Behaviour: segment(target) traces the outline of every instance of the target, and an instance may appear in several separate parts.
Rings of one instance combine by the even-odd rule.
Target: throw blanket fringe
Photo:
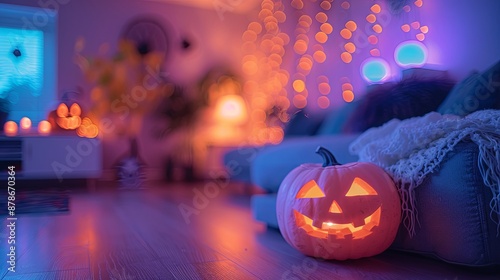
[[[351,153],[359,156],[360,160],[374,163],[384,168],[393,178],[399,191],[402,200],[403,222],[411,237],[415,234],[415,227],[418,222],[417,203],[414,193],[415,189],[422,184],[427,175],[437,170],[447,154],[461,141],[468,140],[476,144],[479,148],[478,167],[484,183],[491,191],[493,197],[490,203],[490,218],[497,224],[497,236],[500,231],[500,110],[482,110],[463,117],[448,115],[443,115],[433,112],[421,117],[403,120],[393,119],[380,127],[369,129],[358,137],[349,147]]]

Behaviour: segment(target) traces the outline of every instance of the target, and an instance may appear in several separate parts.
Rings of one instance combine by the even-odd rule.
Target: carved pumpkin
[[[81,124],[81,110],[80,106],[76,103],[72,104],[68,110],[67,104],[61,103],[58,107],[56,111],[57,116],[56,121],[59,127],[68,130],[73,130],[78,128]]]
[[[306,255],[327,259],[346,260],[372,256],[381,253],[389,247],[395,238],[400,223],[401,207],[398,192],[392,180],[382,168],[373,164],[364,162],[357,162],[340,165],[330,151],[318,146],[317,152],[324,158],[324,164],[304,164],[291,171],[283,181],[279,189],[277,199],[277,217],[280,230],[284,238],[290,245]]]
[[[84,117],[81,124],[78,128],[77,131],[77,135],[81,137],[92,138],[98,137],[97,136],[99,131],[98,126],[94,124],[90,118],[86,117]]]

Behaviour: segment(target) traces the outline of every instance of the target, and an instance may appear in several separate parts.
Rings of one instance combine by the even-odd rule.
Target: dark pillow
[[[314,116],[307,113],[302,110],[292,115],[289,121],[286,125],[284,131],[284,138],[294,137],[299,136],[310,136],[315,134],[320,126],[323,118],[318,116]]]
[[[357,101],[344,104],[342,107],[335,110],[331,112],[326,116],[321,125],[318,129],[317,135],[333,135],[342,133],[342,128],[351,114],[355,111],[358,105]]]
[[[343,126],[343,133],[356,133],[363,132],[369,128],[380,126],[393,118],[404,119],[425,115],[425,114],[436,110],[446,97],[454,85],[453,81],[443,78],[429,78],[409,77],[397,83],[387,83],[375,86],[361,99],[358,107]]]
[[[454,87],[448,96],[438,109],[438,112],[442,114],[453,114],[461,116],[467,115],[478,110],[489,109],[500,109],[500,62],[497,63],[483,73],[475,73],[469,76]]]

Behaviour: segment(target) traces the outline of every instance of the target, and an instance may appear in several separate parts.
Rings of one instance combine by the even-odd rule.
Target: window
[[[18,122],[23,117],[28,116],[34,125],[46,118],[56,100],[56,37],[57,12],[46,9],[0,4],[0,111],[8,112],[7,120]]]

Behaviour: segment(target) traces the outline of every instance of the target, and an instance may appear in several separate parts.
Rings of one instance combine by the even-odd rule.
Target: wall
[[[408,40],[416,40],[415,35],[420,32],[412,28],[409,33],[402,32],[401,25],[417,21],[429,27],[429,31],[425,36],[424,43],[429,51],[427,68],[445,70],[456,80],[462,79],[473,70],[485,70],[500,59],[500,16],[500,1],[492,0],[469,1],[465,0],[423,0],[423,7],[415,7],[414,0],[408,1],[411,11],[407,13],[395,14],[390,12],[386,1],[371,1],[349,0],[347,1],[333,1],[331,9],[327,10],[320,6],[323,1],[303,1],[305,7],[298,10],[288,6],[289,21],[297,21],[302,14],[308,14],[314,22],[307,34],[309,38],[309,48],[306,54],[312,55],[316,44],[315,35],[319,30],[319,24],[314,16],[319,12],[325,12],[328,16],[328,23],[333,24],[334,32],[328,36],[328,41],[322,44],[328,59],[323,63],[315,63],[310,73],[306,75],[307,93],[307,105],[305,109],[315,113],[323,113],[342,106],[345,102],[342,97],[342,84],[347,78],[354,88],[355,99],[362,97],[367,84],[360,76],[360,64],[370,56],[370,49],[377,48],[380,52],[380,57],[388,61],[392,74],[392,80],[398,80],[403,69],[394,62],[394,50],[399,43]],[[329,106],[323,109],[319,107],[318,77],[323,75],[328,77],[331,91],[327,96],[330,102]],[[382,33],[378,34],[372,30],[373,24],[367,22],[366,16],[372,13],[370,7],[374,4],[380,4],[382,10],[377,19],[377,23],[383,27]],[[357,49],[352,55],[352,62],[348,64],[342,62],[340,56],[347,42],[355,42]],[[350,19],[357,23],[357,28],[350,40],[344,39],[339,34]],[[367,41],[368,35],[377,35],[378,43],[372,46]],[[345,9],[340,6],[345,2],[350,2],[350,9]],[[300,32],[292,28],[287,31],[291,36]],[[292,77],[298,71],[292,66],[289,70]],[[297,94],[290,86],[290,98]],[[295,54],[297,63],[301,55]],[[296,38],[292,38],[292,46]]]
[[[236,72],[240,71],[240,50],[241,36],[248,23],[246,16],[225,12],[222,19],[215,10],[194,8],[152,1],[130,0],[44,0],[37,1],[29,0],[2,0],[1,3],[43,7],[56,8],[59,12],[58,33],[59,37],[58,54],[58,92],[60,97],[62,92],[83,86],[85,90],[83,99],[87,101],[90,87],[86,82],[81,71],[74,61],[75,53],[75,44],[79,38],[84,38],[85,45],[82,55],[95,56],[102,47],[108,45],[110,56],[116,52],[118,39],[126,23],[137,16],[150,15],[161,20],[167,30],[172,49],[165,64],[165,70],[168,74],[168,78],[183,86],[194,86],[209,68],[216,66],[226,66]],[[139,145],[142,147],[142,155],[149,167],[162,167],[169,144],[168,140],[157,140],[152,138],[146,125],[143,130]],[[110,135],[105,135],[104,156],[104,167],[110,169],[127,151],[127,140],[115,138]],[[181,51],[181,40],[184,36],[192,42],[192,47],[190,51]]]

